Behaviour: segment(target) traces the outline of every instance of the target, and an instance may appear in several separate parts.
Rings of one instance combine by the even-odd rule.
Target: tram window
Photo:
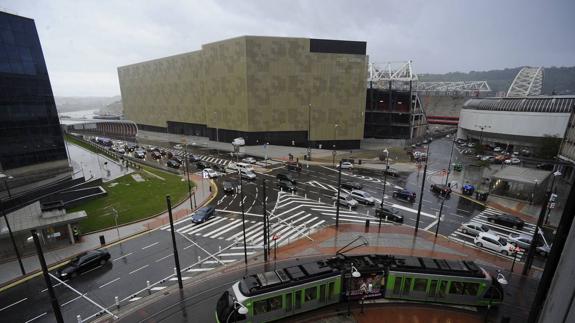
[[[412,278],[406,277],[405,280],[403,288],[403,295],[409,295],[411,288]]]
[[[328,286],[328,299],[331,300],[335,295],[335,284],[334,282],[330,282]]]
[[[479,288],[479,283],[464,283],[464,295],[476,296],[478,292]]]
[[[305,289],[305,301],[308,302],[317,299],[317,287],[313,287]]]
[[[267,300],[261,300],[259,301],[255,301],[253,305],[254,315],[258,315],[267,312]]]
[[[447,286],[447,281],[442,281],[441,280],[439,289],[437,293],[438,295],[438,297],[443,298],[445,297],[445,294]]]
[[[397,295],[401,294],[400,293],[402,282],[402,277],[395,277],[394,285],[393,289],[393,293]]]
[[[319,290],[320,294],[319,292],[319,301],[321,302],[325,302],[326,298],[325,292],[326,286],[324,285],[320,285]]]
[[[285,295],[286,301],[286,312],[291,312],[292,310],[292,294],[290,293]]]
[[[437,286],[437,280],[431,280],[431,281],[428,293],[428,297],[435,297]]]
[[[427,288],[427,279],[419,278],[415,278],[414,280],[414,284],[413,291],[416,292],[425,292]]]
[[[464,284],[463,282],[459,282],[453,281],[450,285],[449,293],[455,295],[462,295],[463,293],[464,288]]]
[[[284,296],[281,295],[268,299],[269,303],[269,309],[270,311],[274,311],[282,308],[282,303],[283,297]]]
[[[300,292],[299,290],[295,292],[295,308],[296,310],[301,308],[302,303],[301,296],[301,290]]]
[[[282,301],[283,295],[279,295],[268,299],[256,301],[254,303],[254,315],[262,314],[268,312],[277,310],[282,308]]]

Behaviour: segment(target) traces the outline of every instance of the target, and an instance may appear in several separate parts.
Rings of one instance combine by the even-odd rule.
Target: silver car
[[[352,190],[350,194],[352,198],[358,201],[358,202],[370,205],[374,205],[375,203],[375,199],[368,193],[364,191],[358,190]]]
[[[340,194],[340,196],[338,202],[340,205],[353,208],[357,207],[358,203],[358,202],[349,195],[345,194]],[[332,198],[335,200],[337,200],[337,196],[336,196]]]
[[[522,249],[527,250],[530,248],[532,241],[532,237],[527,235],[523,234],[510,233],[508,236],[508,241],[512,244]]]
[[[461,230],[464,234],[468,234],[472,236],[478,236],[481,232],[495,234],[490,228],[485,225],[474,222],[469,222],[462,224],[461,229]]]

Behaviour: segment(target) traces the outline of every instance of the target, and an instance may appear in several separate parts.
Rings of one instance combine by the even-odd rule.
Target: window
[[[326,290],[326,286],[325,285],[321,285],[319,288],[319,301],[323,303],[326,299],[325,290]]]
[[[432,280],[430,284],[430,287],[427,295],[429,296],[427,297],[435,297],[437,286],[437,280]]]
[[[283,295],[280,295],[267,299],[256,301],[254,303],[254,315],[262,314],[267,312],[274,311],[278,310],[282,308],[282,303]]]
[[[437,297],[442,298],[446,297],[445,296],[447,285],[447,281],[441,281],[440,284],[439,290],[437,292]]]
[[[466,283],[468,282],[464,283],[464,290],[463,294],[466,295],[472,296],[476,296],[478,292],[479,288],[479,283]]]
[[[411,288],[412,278],[410,278],[406,277],[405,280],[403,288],[403,295],[409,295]]]
[[[295,308],[296,310],[300,309],[302,304],[301,297],[301,291],[296,291],[295,294]]]
[[[426,292],[427,286],[427,279],[419,278],[415,278],[414,280],[414,284],[413,291],[416,292]]]
[[[393,293],[393,294],[398,295],[400,294],[401,287],[402,281],[402,277],[396,277],[394,282]]]
[[[305,302],[308,302],[317,299],[317,287],[311,287],[313,288],[309,288],[305,289]]]
[[[331,300],[335,295],[335,284],[334,282],[330,282],[328,286],[328,299]]]
[[[291,312],[292,310],[292,294],[290,293],[285,295],[286,301],[286,312]]]
[[[451,282],[450,286],[449,293],[455,295],[462,295],[463,293],[464,287],[464,283],[462,282]]]

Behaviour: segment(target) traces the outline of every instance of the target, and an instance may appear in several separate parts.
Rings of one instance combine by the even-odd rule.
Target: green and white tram
[[[497,305],[503,301],[503,291],[501,285],[486,271],[471,261],[460,261],[414,257],[381,255],[344,256],[339,255],[330,259],[287,267],[272,271],[248,276],[236,283],[219,298],[216,308],[216,318],[219,323],[236,322],[269,322],[348,300],[384,298],[397,300],[475,306]]]

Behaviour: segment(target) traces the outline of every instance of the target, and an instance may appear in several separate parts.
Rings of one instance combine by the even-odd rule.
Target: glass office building
[[[0,172],[21,179],[29,178],[26,182],[34,181],[32,178],[45,177],[68,168],[67,156],[50,82],[34,20],[6,13],[0,11]]]

